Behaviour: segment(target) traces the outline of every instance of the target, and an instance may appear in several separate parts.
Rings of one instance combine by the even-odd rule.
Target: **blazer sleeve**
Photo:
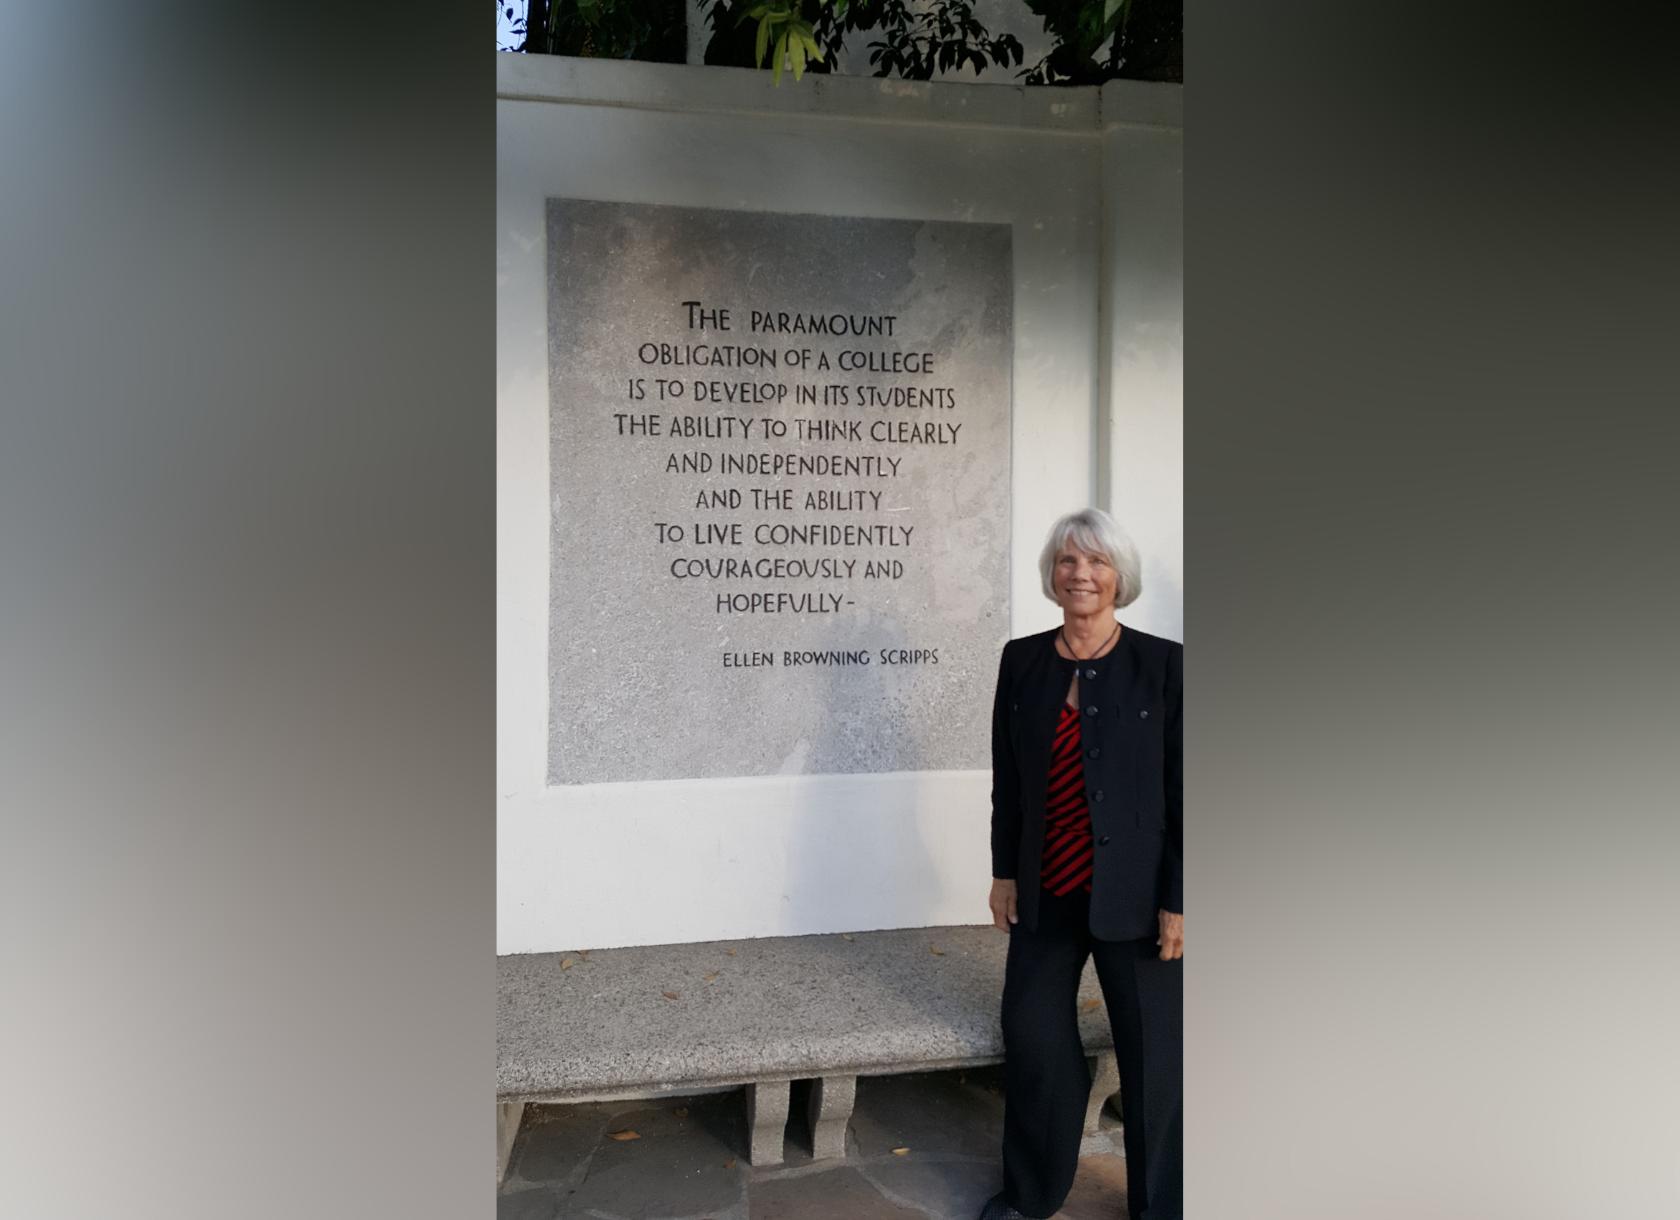
[[[991,845],[993,878],[1014,880],[1017,876],[1021,821],[1019,773],[1011,736],[1009,688],[1010,684],[1010,646],[1006,642],[1000,664],[992,718],[992,792]]]
[[[1170,649],[1167,661],[1164,778],[1166,830],[1159,887],[1163,909],[1175,913],[1183,913],[1183,733],[1182,710],[1183,645],[1174,643]]]

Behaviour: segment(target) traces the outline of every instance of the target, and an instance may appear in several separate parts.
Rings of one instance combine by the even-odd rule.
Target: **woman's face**
[[[1058,553],[1054,571],[1053,586],[1059,603],[1066,612],[1078,615],[1089,615],[1113,609],[1117,597],[1118,581],[1117,572],[1104,556],[1086,552],[1070,545]]]

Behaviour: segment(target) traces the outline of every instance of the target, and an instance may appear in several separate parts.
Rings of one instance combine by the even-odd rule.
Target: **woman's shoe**
[[[1032,1220],[1008,1204],[1001,1193],[988,1200],[977,1220]]]

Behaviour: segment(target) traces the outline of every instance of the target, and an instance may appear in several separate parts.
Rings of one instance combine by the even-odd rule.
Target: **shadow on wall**
[[[939,896],[928,891],[940,884],[932,855],[911,812],[883,824],[878,810],[862,807],[869,797],[839,798],[819,784],[799,784],[789,811],[793,824],[782,891],[780,926],[783,934],[864,930],[925,925],[920,915]],[[830,758],[841,752],[880,763],[870,770],[918,771],[927,763],[913,723],[903,716],[876,717],[870,710],[898,703],[893,688],[900,678],[873,664],[830,671],[827,684],[825,728],[834,735],[828,749],[804,751],[805,757]],[[871,651],[907,645],[899,624],[881,623],[882,631],[868,633]],[[868,793],[872,781],[864,780],[856,789]]]

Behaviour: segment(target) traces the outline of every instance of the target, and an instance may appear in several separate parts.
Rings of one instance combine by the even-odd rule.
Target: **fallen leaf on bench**
[[[632,1129],[627,1129],[608,1133],[608,1138],[621,1142],[635,1140],[641,1138],[638,1132]]]
[[[851,942],[855,941],[855,937],[851,934],[842,934],[842,938],[846,941]]]
[[[688,1111],[686,1107],[678,1107],[673,1112],[676,1117],[681,1118],[686,1118],[688,1114]]]
[[[945,955],[945,951],[936,946],[930,946],[930,952],[932,955],[941,956]]]
[[[908,1146],[904,1147],[898,1147],[891,1150],[892,1154],[898,1156],[903,1156],[908,1154],[910,1150]]]
[[[582,959],[588,960],[590,951],[580,950],[577,952],[577,956]]]
[[[1085,1001],[1081,1004],[1082,1010],[1089,1011],[1098,1008],[1101,1004],[1101,1000],[1093,998]]]
[[[736,949],[732,948],[725,950],[729,956],[736,956]]]
[[[560,969],[567,970],[574,967],[576,963],[572,958],[568,957],[561,960],[560,965]]]
[[[680,993],[669,991],[665,991],[661,993],[666,999],[674,1001],[680,999]]]
[[[716,980],[719,972],[713,971],[702,976],[704,982],[710,983]]]

